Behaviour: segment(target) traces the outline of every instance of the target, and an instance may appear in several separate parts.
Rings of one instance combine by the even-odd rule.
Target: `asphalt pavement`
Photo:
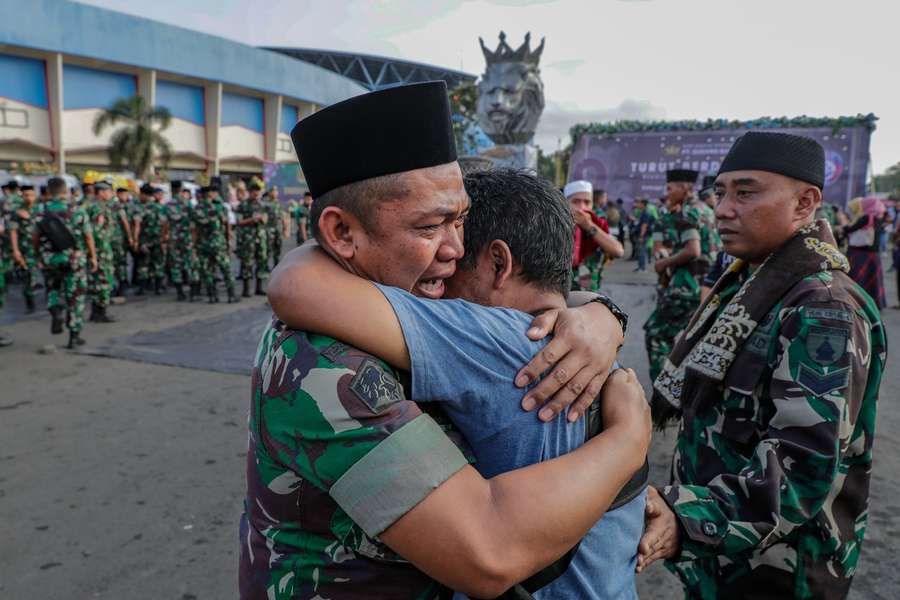
[[[260,297],[234,304],[175,303],[174,293],[159,297],[129,298],[126,304],[110,309],[119,322],[102,325],[87,324],[84,333],[89,345],[76,352],[48,346],[65,344],[64,336],[51,336],[45,310],[26,317],[14,286],[0,329],[15,338],[15,344],[0,351],[0,599],[56,599],[213,600],[236,598],[238,542],[237,528],[243,500],[250,382],[247,371],[269,311]],[[881,390],[869,523],[859,569],[850,598],[895,599],[900,588],[900,571],[892,564],[900,549],[900,409],[897,405],[900,375],[897,359],[890,357]],[[632,325],[620,361],[635,368],[649,390],[641,325],[653,307],[653,277],[633,272],[634,262],[618,261],[610,267],[604,285],[607,292],[630,313]],[[637,579],[641,598],[681,598],[677,580],[657,564]],[[653,482],[665,483],[675,434],[672,429],[655,437],[650,458]],[[898,338],[900,310],[884,311],[892,349]],[[892,287],[889,298],[893,306],[898,302]]]

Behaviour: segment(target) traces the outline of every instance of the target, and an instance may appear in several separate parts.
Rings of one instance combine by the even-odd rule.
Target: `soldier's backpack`
[[[58,252],[62,252],[74,247],[76,243],[75,239],[71,232],[61,218],[51,212],[47,212],[37,224],[39,231],[49,242],[54,251]]]

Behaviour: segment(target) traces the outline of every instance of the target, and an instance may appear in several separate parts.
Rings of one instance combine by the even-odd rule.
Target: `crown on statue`
[[[499,35],[499,44],[496,50],[492,51],[486,47],[481,37],[479,37],[480,45],[488,66],[498,63],[511,62],[520,62],[532,65],[537,66],[544,48],[545,39],[543,37],[540,44],[533,52],[530,47],[530,32],[526,33],[523,44],[518,49],[514,50],[507,44],[505,32],[501,31]]]

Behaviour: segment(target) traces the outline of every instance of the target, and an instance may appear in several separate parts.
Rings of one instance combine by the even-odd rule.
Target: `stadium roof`
[[[397,59],[364,54],[307,48],[265,47],[265,49],[292,57],[324,68],[354,80],[372,91],[404,84],[437,80],[444,80],[451,89],[465,82],[475,82],[476,76],[470,74],[441,67]]]

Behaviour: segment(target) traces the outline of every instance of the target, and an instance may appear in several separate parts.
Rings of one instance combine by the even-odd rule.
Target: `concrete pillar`
[[[149,106],[154,106],[156,103],[155,97],[156,87],[156,71],[152,69],[141,69],[138,74],[138,94],[143,97]]]
[[[276,158],[278,132],[280,131],[281,123],[280,125],[283,98],[279,95],[267,94],[264,100],[264,121],[265,125],[264,140],[264,159],[269,162],[274,162]]]
[[[54,53],[46,58],[46,70],[48,86],[48,108],[50,117],[51,143],[54,150],[54,168],[59,175],[65,173],[66,167],[64,143],[62,131],[62,125],[64,105],[63,100],[64,96],[63,83],[63,59],[61,53]]]
[[[205,111],[207,167],[207,176],[214,176],[219,174],[219,150],[218,145],[221,122],[222,84],[217,82],[205,85]]]

